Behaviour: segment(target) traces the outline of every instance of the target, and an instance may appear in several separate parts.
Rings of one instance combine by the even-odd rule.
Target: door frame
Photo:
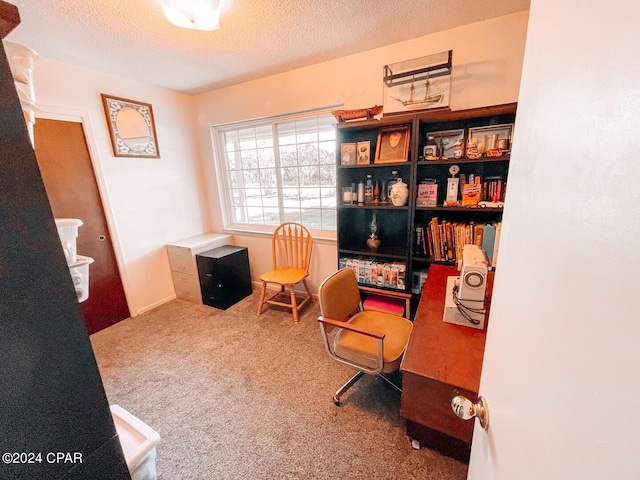
[[[69,109],[39,104],[36,114],[36,124],[38,118],[80,123],[82,126],[93,171],[96,182],[101,203],[105,216],[110,237],[128,308],[131,316],[137,316],[140,312],[135,308],[130,299],[132,297],[130,283],[113,212],[103,172],[100,165],[98,152],[89,114],[87,111]]]

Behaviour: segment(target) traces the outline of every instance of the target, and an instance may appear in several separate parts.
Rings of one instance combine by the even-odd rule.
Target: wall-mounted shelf
[[[383,66],[384,72],[383,81],[387,87],[392,87],[413,82],[417,82],[431,78],[435,78],[451,74],[452,64],[452,50]]]

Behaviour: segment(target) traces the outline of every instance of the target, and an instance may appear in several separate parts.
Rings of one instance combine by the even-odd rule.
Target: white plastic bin
[[[78,302],[83,302],[89,297],[89,265],[94,262],[93,258],[80,255],[76,255],[76,262],[69,265],[69,268],[78,299]]]
[[[82,226],[83,224],[82,220],[71,218],[56,218],[55,221],[58,232],[65,255],[68,265],[76,264],[77,258],[77,252],[76,241],[78,234],[78,227]]]
[[[160,438],[159,434],[154,430],[136,417],[118,405],[110,405],[112,415],[121,444],[127,465],[133,480],[157,480],[155,457],[156,459],[156,446]]]

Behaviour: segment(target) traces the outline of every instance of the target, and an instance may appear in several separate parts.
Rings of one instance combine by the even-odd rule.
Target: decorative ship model
[[[415,76],[412,80],[410,86],[410,95],[408,100],[403,100],[403,99],[391,96],[391,98],[401,103],[405,107],[409,106],[425,104],[430,104],[439,103],[443,101],[444,93],[430,94],[430,82],[428,72],[425,81],[425,93],[423,98],[414,99],[415,85]]]

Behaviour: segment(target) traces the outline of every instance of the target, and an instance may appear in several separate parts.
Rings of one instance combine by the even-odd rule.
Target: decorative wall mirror
[[[103,102],[113,148],[114,155],[120,157],[137,157],[160,158],[152,109],[152,105],[144,103],[102,94]]]

